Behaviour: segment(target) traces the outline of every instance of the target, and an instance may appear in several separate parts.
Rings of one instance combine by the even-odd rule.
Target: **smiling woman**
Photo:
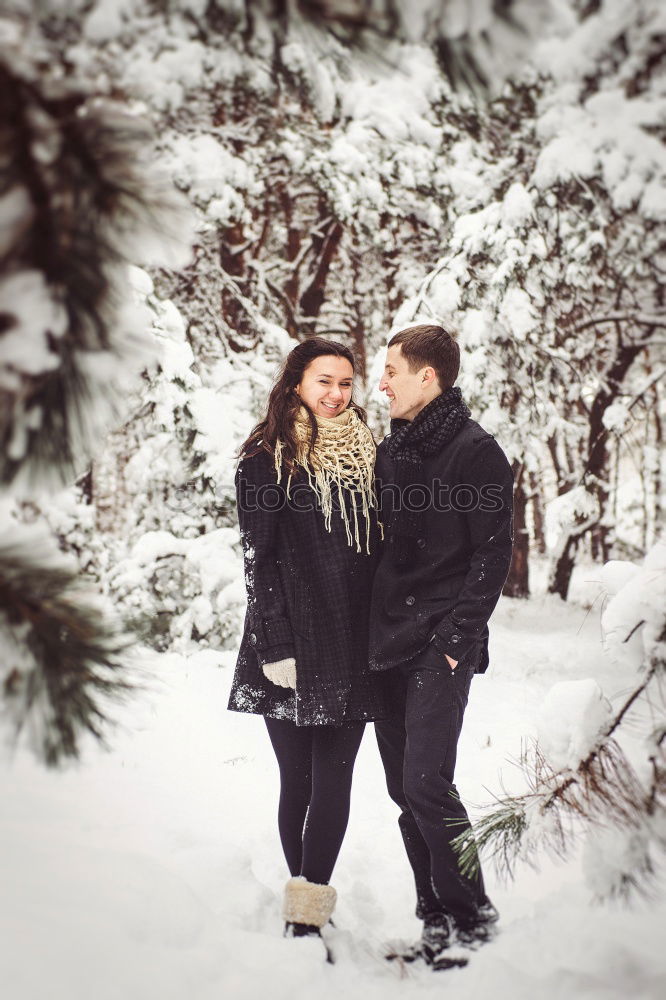
[[[354,373],[351,362],[347,358],[328,355],[314,358],[307,366],[295,391],[304,403],[316,416],[327,417],[337,416],[348,406],[351,399]]]
[[[290,351],[269,397],[267,413],[243,445],[236,478],[238,515],[244,551],[248,607],[229,703],[231,710],[263,715],[280,773],[279,833],[291,878],[286,885],[283,911],[288,936],[320,935],[334,908],[336,893],[329,883],[347,826],[353,768],[366,721],[382,718],[386,711],[382,679],[370,672],[368,661],[368,626],[371,588],[380,538],[373,484],[375,445],[363,411],[352,400],[354,357],[342,344],[311,337]],[[280,504],[268,504],[261,501],[267,490],[282,491]]]

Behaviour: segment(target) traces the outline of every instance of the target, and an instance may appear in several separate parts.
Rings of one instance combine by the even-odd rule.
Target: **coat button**
[[[418,548],[422,549],[424,548],[426,544],[426,540],[424,538],[420,538],[418,539],[417,540],[417,544]]]
[[[249,636],[249,641],[252,646],[255,646],[257,642],[257,637],[255,633],[250,633]]]
[[[416,600],[414,596],[410,595],[406,597],[405,601],[406,605],[411,606],[415,604]]]
[[[460,641],[460,635],[456,633],[453,633],[451,637],[451,642],[456,643]]]

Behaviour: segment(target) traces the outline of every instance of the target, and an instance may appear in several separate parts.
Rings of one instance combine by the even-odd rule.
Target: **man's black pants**
[[[426,651],[407,663],[386,672],[393,710],[390,720],[375,723],[378,744],[385,771],[389,794],[401,809],[399,824],[409,861],[414,873],[417,895],[416,915],[422,919],[444,912],[451,915],[462,926],[476,923],[480,906],[488,902],[480,869],[474,878],[462,876],[451,841],[471,825],[454,783],[457,746],[477,656],[474,652],[452,670],[441,653],[431,644]]]

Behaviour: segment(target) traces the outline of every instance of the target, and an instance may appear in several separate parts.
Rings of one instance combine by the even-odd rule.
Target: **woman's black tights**
[[[297,726],[290,721],[265,718],[267,728],[278,762],[281,782],[278,818],[280,838],[291,875],[302,875],[309,881],[323,884],[329,881],[342,844],[348,821],[353,767],[363,734],[365,722],[352,722],[339,726]]]

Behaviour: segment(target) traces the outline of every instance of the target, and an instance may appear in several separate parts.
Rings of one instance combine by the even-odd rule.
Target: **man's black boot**
[[[494,939],[498,932],[497,925],[499,915],[496,909],[491,904],[489,910],[480,911],[477,920],[467,923],[457,923],[455,930],[456,939],[459,944],[471,950],[476,950],[481,946],[488,943]]]
[[[440,913],[425,916],[421,938],[418,942],[404,949],[391,952],[386,956],[388,960],[398,960],[408,964],[422,959],[434,972],[457,967],[463,967],[468,964],[468,956],[458,944],[456,939],[454,922],[448,914]]]
[[[434,917],[426,918],[422,934],[421,945],[424,961],[435,971],[439,971],[457,967],[463,967],[468,964],[468,957],[458,943],[455,924],[452,918],[447,914],[442,914]]]

